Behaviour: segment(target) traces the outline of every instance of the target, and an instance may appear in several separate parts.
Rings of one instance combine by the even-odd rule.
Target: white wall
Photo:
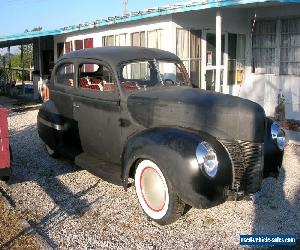
[[[251,43],[251,22],[256,13],[256,18],[274,18],[283,17],[300,16],[300,5],[284,5],[286,6],[247,8],[226,8],[222,9],[222,32],[229,33],[227,32],[245,34],[247,39],[246,48],[245,83],[239,85],[223,86],[223,93],[237,95],[252,100],[261,104],[265,109],[267,115],[274,116],[275,108],[277,104],[277,96],[279,92],[282,92],[286,99],[286,118],[300,120],[300,77],[292,76],[280,76],[277,70],[275,75],[260,75],[251,73],[251,60],[252,56]],[[56,36],[54,40],[54,58],[57,59],[57,52],[56,43],[61,42],[80,40],[87,38],[93,38],[94,42],[94,47],[102,47],[102,36],[121,34],[127,33],[127,45],[131,45],[130,36],[131,33],[141,31],[149,31],[157,29],[163,29],[163,40],[162,49],[176,53],[176,28],[180,27],[182,28],[204,30],[215,30],[215,21],[216,9],[193,11],[185,13],[179,13],[171,15],[152,18],[122,24],[118,24],[86,31],[80,31],[70,34]],[[202,71],[202,78],[204,73]]]
[[[280,92],[285,96],[286,104],[285,103],[286,109],[285,111],[287,119],[293,119],[300,120],[300,76],[289,76],[279,75],[279,70],[277,69],[275,75],[260,75],[251,73],[251,58],[252,54],[250,45],[247,48],[247,52],[248,63],[245,84],[232,86],[228,87],[227,93],[229,93],[250,99],[261,104],[264,108],[267,115],[274,116],[275,108],[277,105],[277,97]],[[290,5],[288,6],[268,7],[256,9],[256,13],[257,19],[266,19],[273,18],[277,19],[281,17],[300,17],[300,5]],[[276,60],[279,61],[279,53],[277,53]],[[250,12],[252,12],[251,16],[254,16],[254,9]],[[248,44],[251,40],[249,35]]]
[[[149,31],[159,29],[163,29],[162,45],[162,49],[170,51],[173,51],[173,46],[170,46],[170,41],[176,41],[173,33],[172,19],[171,15],[167,16],[163,16],[149,19],[145,20],[136,21],[128,23],[112,25],[108,27],[98,28],[91,30],[80,31],[69,34],[57,36],[55,37],[54,42],[55,46],[54,50],[54,54],[55,62],[57,59],[57,43],[61,42],[65,42],[77,40],[82,40],[86,38],[93,38],[94,47],[102,47],[102,38],[103,36],[123,34],[127,34],[126,41],[128,46],[132,45],[131,44],[131,38],[130,34],[135,32],[144,31]],[[74,43],[73,46],[74,49]]]
[[[282,6],[247,8],[226,8],[221,10],[222,14],[222,32],[246,34],[246,54],[245,77],[245,83],[238,85],[231,85],[223,86],[223,92],[229,94],[236,95],[256,102],[262,105],[269,116],[274,116],[275,108],[277,105],[277,97],[280,92],[285,96],[286,104],[286,118],[300,120],[300,77],[294,76],[279,76],[279,70],[276,70],[276,74],[272,75],[261,75],[251,73],[252,69],[251,64],[252,53],[251,42],[251,22],[254,18],[255,14],[257,19],[268,19],[273,18],[277,19],[281,17],[300,17],[300,5],[286,5]],[[189,29],[215,30],[215,23],[216,9],[209,9],[211,10],[196,11],[185,13],[181,13],[173,15],[174,26]],[[205,72],[201,72],[203,77]]]

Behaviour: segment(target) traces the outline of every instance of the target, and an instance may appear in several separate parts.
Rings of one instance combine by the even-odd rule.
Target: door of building
[[[215,32],[211,31],[206,31],[208,32],[204,32],[204,39],[206,42],[206,51],[205,55],[206,59],[204,63],[204,77],[203,81],[204,81],[202,86],[206,86],[206,90],[210,90],[215,91],[216,77],[216,36]],[[225,68],[224,64],[225,48],[225,43],[226,41],[225,36],[223,33],[221,44],[222,42],[222,47],[221,68],[221,87],[223,83],[223,78]]]

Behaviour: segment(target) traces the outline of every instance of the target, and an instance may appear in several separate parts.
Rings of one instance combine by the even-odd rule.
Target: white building
[[[46,77],[57,58],[64,53],[83,48],[107,46],[136,46],[153,47],[170,51],[176,54],[184,61],[193,83],[204,89],[217,91],[242,97],[255,101],[262,105],[269,116],[275,116],[275,108],[278,104],[278,95],[283,94],[285,98],[285,115],[287,119],[300,120],[300,0],[257,1],[247,0],[222,0],[208,1],[204,0],[181,3],[171,6],[165,6],[134,13],[121,17],[113,17],[84,24],[50,31],[36,32],[4,37],[0,37],[0,47],[12,46],[18,44],[33,42],[35,50],[35,65],[38,75],[35,81]]]

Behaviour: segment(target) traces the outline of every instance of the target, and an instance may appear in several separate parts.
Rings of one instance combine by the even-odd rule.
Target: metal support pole
[[[221,88],[221,69],[222,51],[222,19],[221,12],[218,8],[216,15],[216,79],[215,90],[216,92],[220,92]]]
[[[6,64],[6,57],[4,54],[3,61],[3,67],[4,81],[4,91],[6,95],[7,93],[7,79]]]
[[[24,47],[25,46],[21,45],[21,57],[22,73],[22,86],[23,94],[25,94],[25,90],[24,75]]]
[[[123,15],[126,15],[127,13],[128,0],[123,0]]]
[[[9,66],[9,95],[11,95],[12,80],[13,80],[12,78],[13,74],[12,74],[11,55],[11,48],[9,45],[8,50]]]
[[[10,83],[13,79],[12,80],[13,77],[12,71],[11,66],[12,68],[11,61],[11,48],[9,45],[8,49],[9,63],[10,78]]]

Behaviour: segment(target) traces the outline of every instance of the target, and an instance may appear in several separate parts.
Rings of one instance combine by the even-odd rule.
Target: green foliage
[[[42,30],[42,27],[40,26],[36,27],[34,27],[31,31],[27,29],[23,32],[25,33],[32,32],[37,32]]]
[[[23,45],[23,62],[22,64],[22,59],[21,46],[19,46],[20,53],[19,51],[17,54],[11,55],[11,67],[14,68],[18,68],[22,69],[23,67],[26,68],[31,68],[33,65],[33,48],[32,44],[27,44],[29,45]],[[22,71],[20,70],[12,70],[12,76],[13,80],[20,81],[22,80]],[[24,80],[29,80],[29,73],[28,71],[24,71]],[[10,70],[7,70],[7,75],[9,76],[11,75]],[[10,62],[7,62],[7,67],[9,63]]]
[[[11,66],[14,68],[21,68],[19,69],[26,68],[31,68],[33,65],[33,44],[25,44],[27,45],[23,45],[23,55],[22,55],[21,50],[22,46],[18,46],[19,53],[15,54],[11,54],[10,61],[11,59]],[[22,79],[22,71],[20,70],[12,70],[12,80],[19,81],[23,80]],[[42,27],[38,26],[40,27],[35,27],[31,30],[26,29],[24,32],[26,33],[29,32],[34,32],[41,31]],[[24,71],[24,80],[29,80],[29,75],[30,75],[28,71]],[[7,74],[8,78],[10,78],[11,74],[10,70],[7,70]],[[7,60],[6,61],[6,65],[8,66],[9,64],[8,55],[6,55]],[[22,58],[23,56],[23,61],[22,63]],[[1,57],[0,60],[2,59]]]

